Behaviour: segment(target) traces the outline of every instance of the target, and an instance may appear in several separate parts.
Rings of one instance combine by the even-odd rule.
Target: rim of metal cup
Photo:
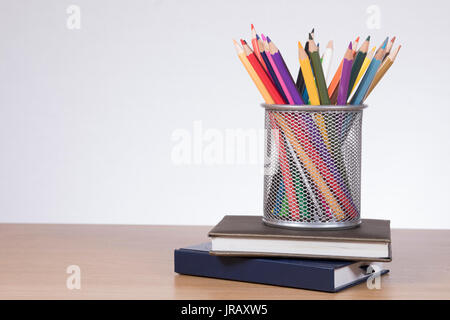
[[[307,229],[314,230],[328,230],[349,229],[354,228],[359,226],[362,222],[361,218],[352,221],[334,222],[307,222],[285,221],[281,220],[269,219],[263,216],[262,220],[264,224],[269,225],[267,226],[282,228],[293,229],[300,230],[298,229],[307,230]]]
[[[333,111],[359,111],[364,109],[368,107],[366,104],[360,105],[320,105],[316,106],[308,105],[288,105],[268,104],[264,103],[260,105],[266,110],[281,111],[304,111],[308,112]]]

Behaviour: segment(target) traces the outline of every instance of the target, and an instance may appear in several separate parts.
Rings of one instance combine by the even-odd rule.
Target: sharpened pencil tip
[[[254,25],[252,23],[251,25],[251,29],[254,29]]]
[[[235,39],[233,39],[233,41],[236,51],[238,55],[242,52],[242,48],[241,47]]]
[[[264,42],[266,41],[266,39],[265,35],[261,33],[261,37]]]
[[[391,40],[391,41],[393,44],[396,38],[396,36],[394,36]]]
[[[348,48],[349,49],[351,50],[352,48],[352,42],[350,41]]]
[[[387,45],[387,43],[389,39],[389,37],[386,37],[386,38],[381,47],[381,49],[385,49]]]
[[[309,40],[313,40],[312,33],[309,33]]]
[[[268,43],[272,42],[271,41],[271,39],[267,36],[266,38]]]
[[[257,33],[256,35],[256,39],[259,40],[260,38]]]
[[[303,49],[303,47],[300,41],[298,41],[298,47],[299,49]]]
[[[370,34],[366,39],[366,41],[370,41]]]
[[[240,39],[241,44],[244,45],[246,44],[246,41],[242,39]]]

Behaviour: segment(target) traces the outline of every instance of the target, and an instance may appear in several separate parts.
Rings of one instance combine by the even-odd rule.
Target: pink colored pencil
[[[295,104],[293,99],[289,92],[289,91],[286,84],[283,79],[274,61],[270,52],[270,51],[267,39],[264,35],[265,34],[261,34],[261,38],[263,39],[264,46],[264,50],[271,65],[279,82],[286,97],[289,103],[289,104],[293,105]]]

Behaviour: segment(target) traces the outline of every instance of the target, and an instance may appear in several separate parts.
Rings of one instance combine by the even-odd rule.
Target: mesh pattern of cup
[[[264,213],[265,219],[275,221],[286,221],[306,223],[336,223],[360,220],[360,179],[361,157],[361,133],[362,111],[329,111],[317,112],[295,111],[276,111],[266,110],[266,139],[264,191]]]

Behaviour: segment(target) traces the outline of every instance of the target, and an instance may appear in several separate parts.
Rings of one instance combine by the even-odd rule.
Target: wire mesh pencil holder
[[[271,105],[263,104],[265,111],[265,125],[266,129],[264,191],[264,211],[263,222],[268,225],[287,228],[330,229],[351,228],[360,225],[361,138],[362,110],[367,106],[313,106]]]

